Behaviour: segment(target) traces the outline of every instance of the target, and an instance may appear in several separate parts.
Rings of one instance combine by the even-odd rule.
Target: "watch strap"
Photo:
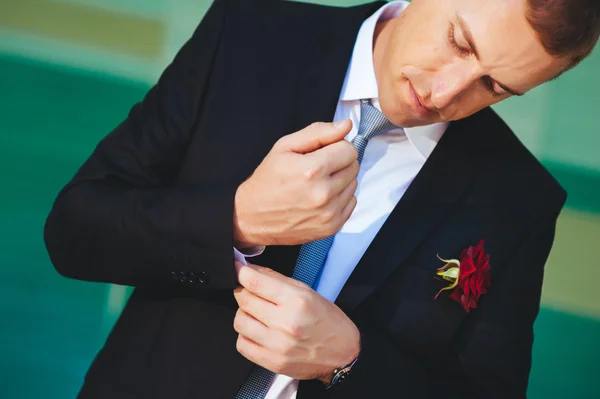
[[[355,365],[358,360],[357,356],[352,362],[347,365],[340,368],[335,369],[333,373],[333,377],[330,383],[326,385],[325,389],[327,390],[334,386],[338,385],[346,379],[349,375],[353,366]]]

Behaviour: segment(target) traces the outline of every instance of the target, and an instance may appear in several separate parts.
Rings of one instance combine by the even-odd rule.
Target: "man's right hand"
[[[355,192],[358,184],[356,179],[359,168],[357,158],[358,154],[353,145],[344,139],[351,129],[352,123],[347,119],[338,123],[315,123],[295,133],[283,137],[275,143],[272,149],[255,171],[236,191],[234,209],[234,238],[236,247],[242,248],[260,245],[295,245],[327,237],[336,233],[349,217],[356,205]]]

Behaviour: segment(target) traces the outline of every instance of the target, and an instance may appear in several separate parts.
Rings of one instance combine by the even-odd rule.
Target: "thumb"
[[[352,122],[348,119],[332,123],[318,122],[312,124],[305,128],[299,131],[286,136],[281,144],[284,150],[290,151],[303,154],[312,152],[318,149],[342,140],[351,130]]]

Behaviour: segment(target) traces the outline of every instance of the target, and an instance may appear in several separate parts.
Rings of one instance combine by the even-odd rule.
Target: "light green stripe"
[[[135,15],[119,13],[89,6],[41,0],[2,0],[0,15],[0,27],[25,33],[64,40],[74,43],[127,54],[145,59],[159,59],[165,40],[165,27],[160,20]]]
[[[600,215],[566,209],[560,216],[553,248],[546,266],[543,293],[543,305],[569,312],[600,318],[600,303],[597,286],[600,282],[600,267],[598,267],[598,250],[596,242],[600,236]]]

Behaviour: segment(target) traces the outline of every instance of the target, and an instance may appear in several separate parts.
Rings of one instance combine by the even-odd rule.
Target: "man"
[[[119,127],[106,137],[58,197],[45,228],[46,243],[56,270],[67,277],[137,287],[86,377],[80,398],[383,398],[525,398],[531,361],[532,328],[539,306],[544,264],[552,245],[556,220],[565,201],[565,193],[488,106],[512,95],[520,95],[572,68],[593,50],[600,31],[600,8],[596,0],[415,0],[339,8],[266,0],[217,0],[155,87]]]

